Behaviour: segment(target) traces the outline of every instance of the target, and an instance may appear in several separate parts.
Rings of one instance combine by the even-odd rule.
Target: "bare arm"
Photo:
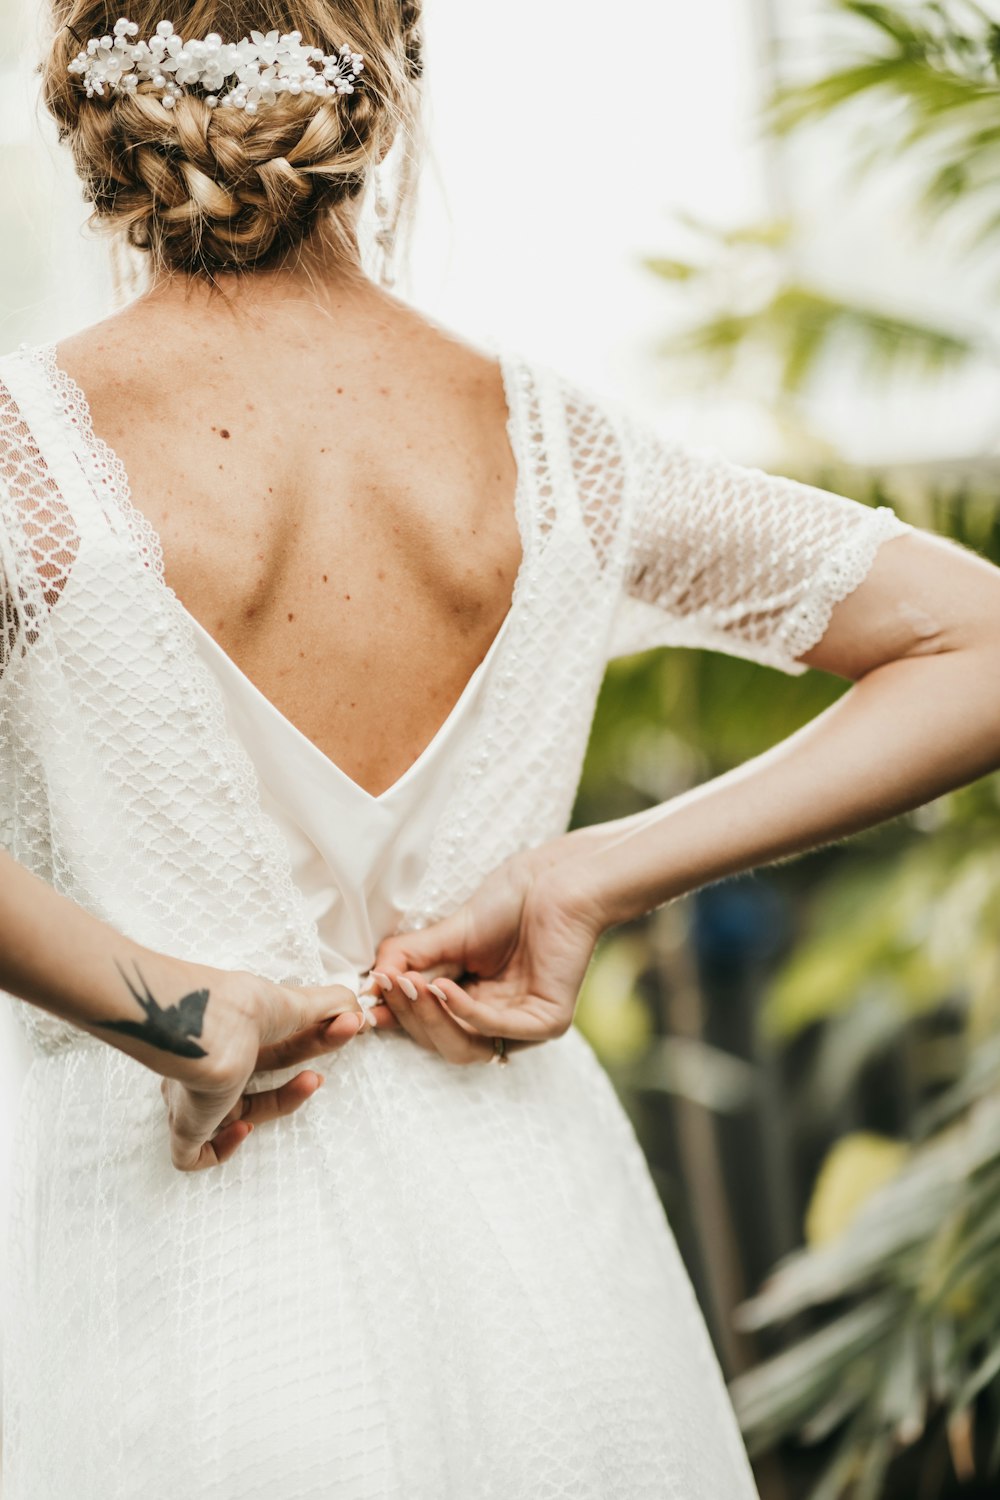
[[[577,899],[590,904],[604,927],[625,920],[714,880],[811,849],[902,813],[1000,766],[1000,571],[948,541],[913,532],[883,545],[865,582],[836,609],[824,638],[804,659],[809,665],[854,680],[851,691],[801,731],[743,766],[646,813],[567,836],[537,855],[541,867],[559,864]]]
[[[30,873],[8,855],[0,851],[0,988],[96,1035],[161,1074],[192,1082],[203,1081],[222,1060],[227,1037],[220,1033],[219,1007],[212,1004],[211,989],[199,1016],[191,1005],[184,1016],[160,1025],[146,1016],[131,989],[139,987],[164,1009],[178,1006],[186,986],[196,984],[195,970],[153,952],[118,933]]]
[[[220,1163],[236,1150],[256,1123],[293,1112],[320,1086],[322,1078],[306,1070],[279,1088],[246,1094],[247,1083],[256,1070],[287,1067],[330,1052],[357,1034],[360,1018],[357,998],[341,986],[308,989],[277,985],[253,975],[181,961],[136,944],[61,895],[0,850],[0,989],[78,1026],[145,1065],[164,1078],[174,1163],[185,1171]],[[375,1020],[392,1022],[383,1009]]]
[[[737,769],[643,814],[572,833],[506,862],[461,909],[434,927],[388,940],[378,955],[379,967],[419,988],[424,1028],[436,999],[426,990],[426,976],[436,976],[446,1014],[437,1024],[440,1050],[448,1039],[445,1023],[532,1042],[558,1036],[570,1026],[580,984],[601,931],[712,881],[811,849],[899,814],[1000,766],[1000,571],[944,540],[911,532],[883,544],[864,583],[837,607],[822,641],[803,658],[808,664],[854,680],[855,685],[839,702],[798,733]],[[407,1010],[394,990],[387,997],[404,1025]]]

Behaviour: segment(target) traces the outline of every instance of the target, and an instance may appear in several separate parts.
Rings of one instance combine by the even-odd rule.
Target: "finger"
[[[307,1061],[341,1047],[357,1035],[361,1025],[361,1018],[357,1013],[345,1012],[330,1021],[324,1021],[313,1027],[261,1048],[258,1054],[256,1071],[277,1070]]]
[[[172,1163],[179,1171],[192,1172],[220,1165],[231,1157],[252,1131],[254,1125],[250,1121],[237,1120],[224,1127],[215,1137],[205,1140],[203,1132],[186,1129],[184,1119],[178,1119],[171,1125],[170,1146]]]
[[[405,978],[415,995],[410,1001],[411,1015],[415,1016],[423,1027],[428,1039],[443,1058],[452,1064],[463,1065],[488,1062],[494,1054],[493,1043],[473,1031],[469,1031],[453,1018],[430,990],[426,979],[412,970]]]
[[[550,1020],[544,1016],[508,1002],[488,1000],[473,996],[452,980],[443,977],[434,981],[435,987],[440,993],[448,1010],[476,1031],[487,1036],[538,1042],[562,1035],[565,1027],[557,1026],[554,1015]]]
[[[237,1119],[257,1125],[288,1116],[295,1112],[323,1086],[324,1076],[312,1070],[306,1070],[278,1088],[259,1091],[243,1095],[239,1105]]]
[[[411,970],[445,972],[456,974],[463,972],[463,958],[467,945],[467,919],[464,908],[459,908],[455,913],[425,928],[387,938],[379,946],[374,967],[384,971],[406,972]]]
[[[419,1017],[414,1012],[412,1004],[404,988],[399,983],[401,976],[393,971],[389,976],[390,986],[385,993],[385,1002],[399,1025],[418,1044],[428,1050],[436,1050],[428,1037]]]
[[[270,1009],[262,1033],[262,1039],[265,1045],[281,1042],[292,1036],[331,1021],[341,1014],[363,1015],[362,1009],[355,993],[344,985],[327,985],[323,986],[274,986]]]
[[[247,1120],[239,1120],[229,1125],[221,1128],[209,1142],[204,1143],[203,1152],[215,1159],[206,1161],[204,1165],[220,1165],[231,1158],[253,1131],[253,1123]]]
[[[398,1023],[386,1003],[382,1002],[371,1007],[369,1014],[375,1021],[376,1029],[398,1029]]]
[[[323,1022],[307,1031],[260,1049],[255,1071],[271,1071],[309,1061],[337,1050],[360,1033],[362,1029],[360,1012],[345,1012],[328,1022]],[[398,1024],[387,1006],[382,1002],[369,1010],[375,1029],[394,1029]]]

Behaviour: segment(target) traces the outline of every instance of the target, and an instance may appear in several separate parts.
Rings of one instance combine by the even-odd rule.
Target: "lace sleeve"
[[[5,521],[5,481],[0,472],[0,691],[2,691],[7,672],[7,668],[15,649],[19,632],[19,613],[16,606],[14,562]]]
[[[881,542],[910,530],[888,507],[872,508],[804,483],[736,465],[708,450],[668,445],[651,432],[633,430],[630,436],[630,508],[623,596],[611,655],[620,655],[658,645],[699,647],[747,658],[797,676],[806,670],[799,658],[823,638],[835,606],[865,580]]]

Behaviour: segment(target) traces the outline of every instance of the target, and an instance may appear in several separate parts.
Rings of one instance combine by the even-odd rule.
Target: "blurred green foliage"
[[[917,1443],[946,1444],[957,1483],[1000,1469],[1000,781],[991,777],[883,830],[806,863],[795,892],[800,938],[763,998],[758,1035],[766,1053],[813,1044],[806,1085],[789,1102],[785,1130],[840,1137],[819,1178],[808,1216],[815,1242],[788,1258],[742,1314],[743,1327],[761,1333],[788,1325],[791,1341],[736,1383],[737,1402],[751,1446],[764,1452],[794,1436],[824,1452],[812,1500],[878,1500],[893,1493],[894,1457]],[[992,334],[941,326],[851,301],[797,273],[794,224],[771,223],[721,231],[685,222],[695,253],[650,259],[649,270],[683,292],[692,316],[663,343],[663,357],[704,389],[753,389],[783,422],[795,477],[873,503],[883,503],[1000,563],[1000,457],[913,464],[880,474],[852,469],[810,427],[810,414],[831,373],[862,370],[872,386],[901,371],[932,381],[970,361],[1000,362]],[[938,224],[954,222],[969,253],[1000,247],[1000,23],[978,4],[834,2],[848,54],[820,75],[780,88],[767,117],[776,134],[802,130],[848,106],[863,148],[859,171],[887,160],[912,164],[918,200]],[[621,815],[664,799],[759,752],[821,712],[845,687],[815,673],[794,681],[742,662],[698,653],[668,652],[618,662],[605,683],[576,815],[583,823]],[[657,948],[656,928],[613,935],[592,968],[579,1020],[624,1090],[650,1088],[732,1109],[748,1097],[747,1079],[731,1077],[698,1030],[672,1041],[663,991],[687,982]],[[880,1141],[845,1109],[873,1055],[896,1043],[905,1048],[912,1108],[899,1141]],[[938,1011],[960,1018],[948,1046],[906,1047],[907,1030]],[[689,1176],[705,1167],[689,1157]]]

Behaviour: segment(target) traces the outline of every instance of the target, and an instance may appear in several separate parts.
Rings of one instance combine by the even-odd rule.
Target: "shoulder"
[[[501,354],[513,392],[512,407],[519,405],[524,438],[530,450],[552,462],[562,456],[579,488],[617,489],[619,501],[648,462],[650,451],[662,442],[653,423],[641,415],[624,399],[598,390],[593,384],[566,369],[507,348]]]
[[[510,347],[498,346],[498,356],[536,405],[543,419],[563,424],[571,438],[598,440],[619,449],[624,455],[646,442],[659,440],[656,425],[620,395],[601,390],[592,382],[566,368]]]

